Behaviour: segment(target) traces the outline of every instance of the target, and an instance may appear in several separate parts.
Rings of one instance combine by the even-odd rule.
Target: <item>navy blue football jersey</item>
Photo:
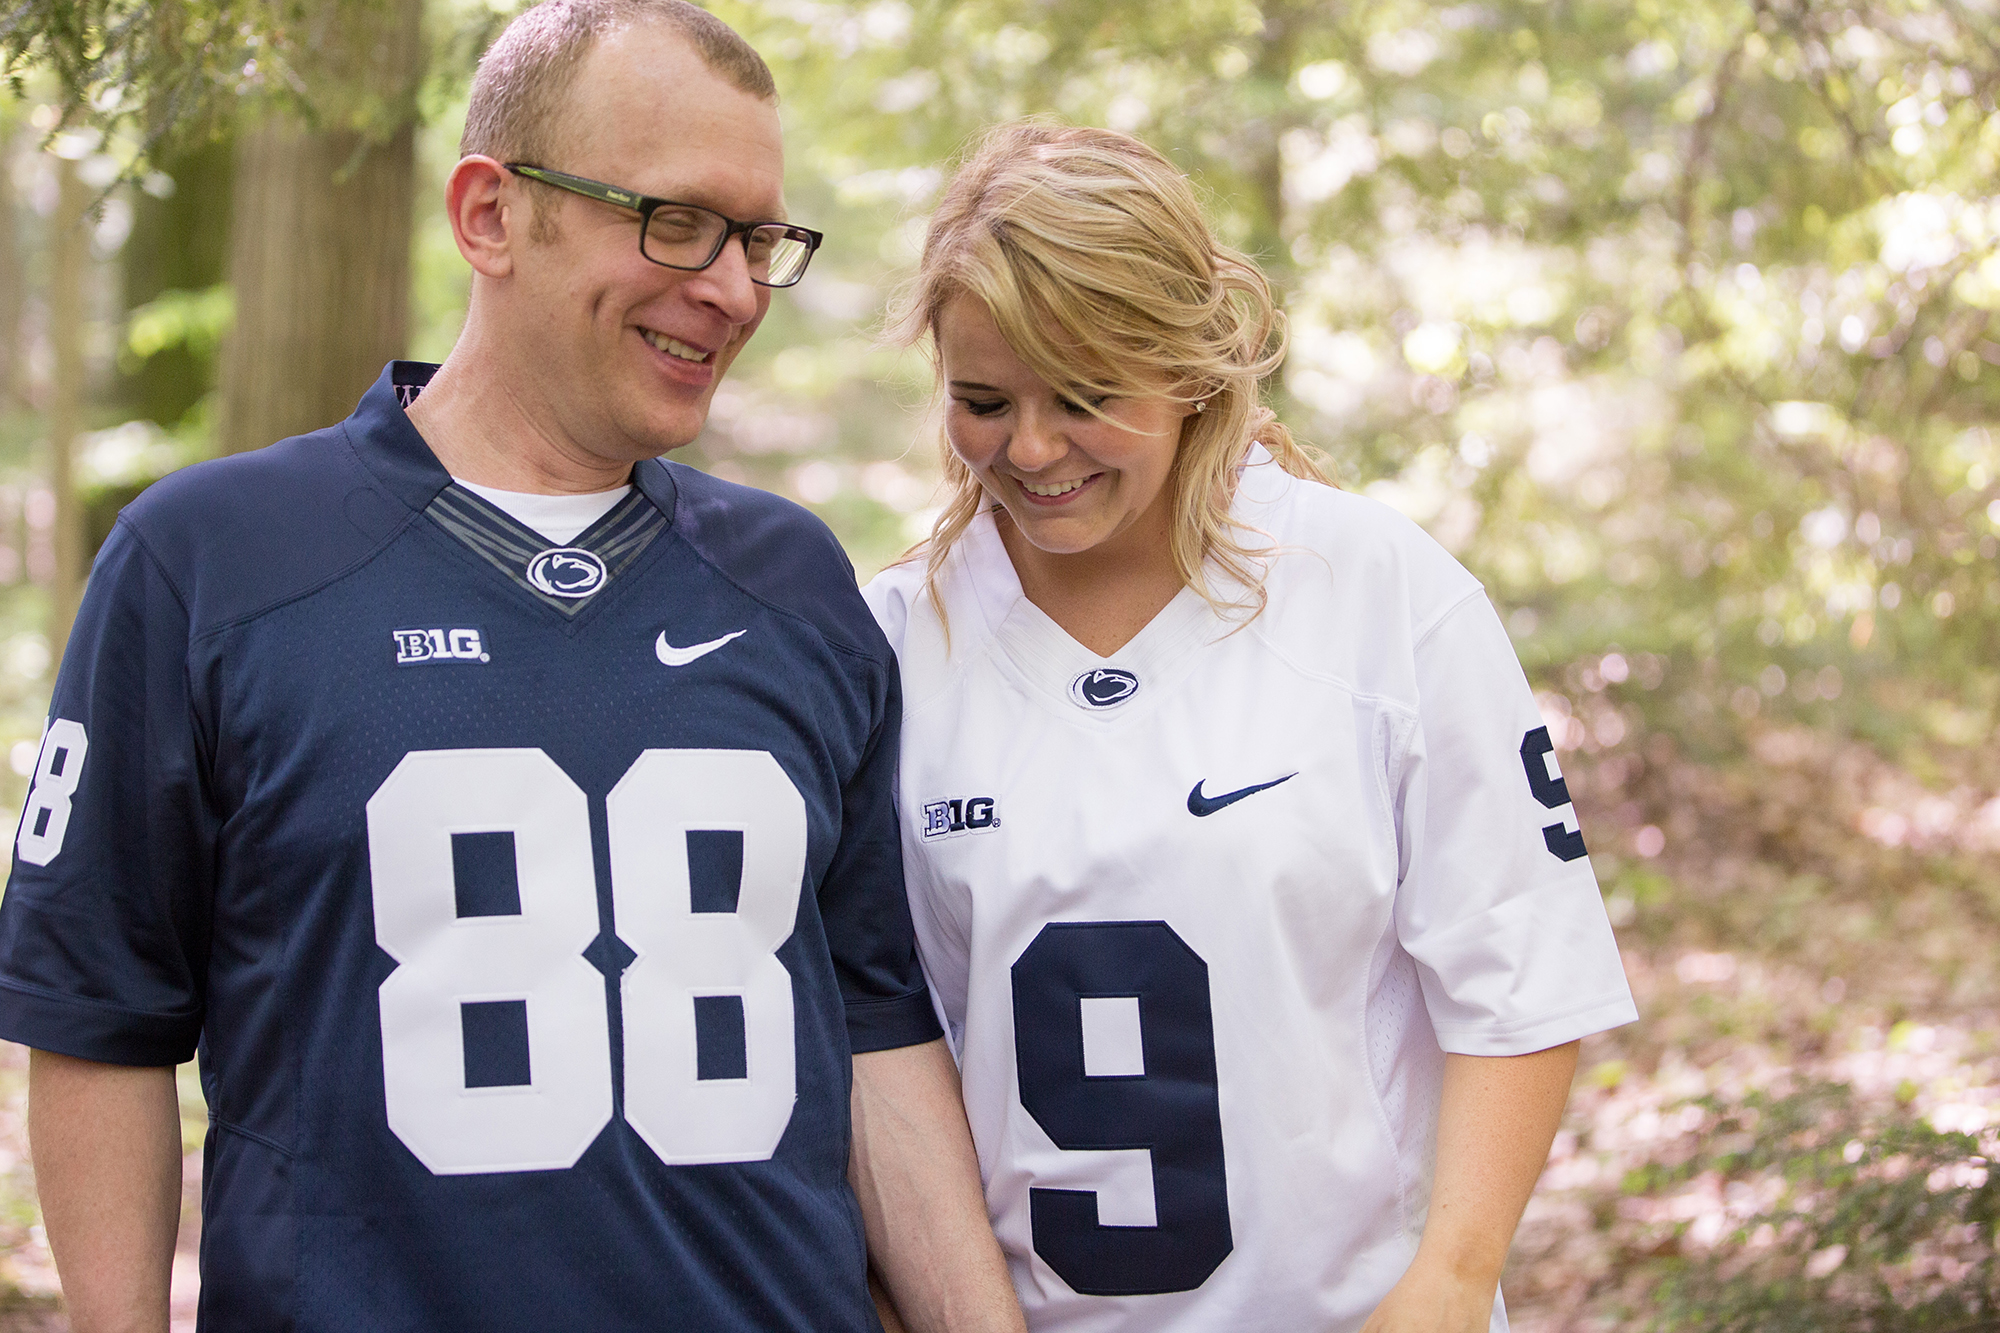
[[[922,1043],[939,1033],[913,948],[892,800],[899,711],[895,664],[830,533],[793,504],[662,461],[637,465],[634,494],[562,548],[453,483],[401,410],[432,368],[396,362],[342,425],[174,474],[129,506],[100,554],[60,672],[0,914],[0,1036],[103,1062],[168,1066],[198,1050],[212,1122],[204,1156],[203,1330],[875,1330],[858,1209],[848,1185],[850,1053]]]

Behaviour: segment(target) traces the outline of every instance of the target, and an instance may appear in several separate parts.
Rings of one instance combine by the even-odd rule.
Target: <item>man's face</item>
[[[512,391],[532,393],[554,444],[602,459],[651,458],[694,439],[704,423],[715,386],[768,310],[770,290],[750,283],[740,238],[733,238],[709,268],[691,273],[656,265],[641,255],[637,214],[517,177],[507,186],[517,196],[510,229],[519,240],[504,321],[527,382]],[[703,206],[738,220],[783,219],[782,149],[776,108],[720,79],[671,29],[638,24],[599,41],[579,69],[555,137],[559,160],[533,163],[650,195]],[[543,242],[530,238],[530,206],[537,203],[557,224],[557,236]]]

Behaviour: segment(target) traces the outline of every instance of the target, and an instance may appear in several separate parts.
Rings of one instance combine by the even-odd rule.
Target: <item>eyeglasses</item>
[[[752,283],[772,288],[788,287],[799,282],[824,235],[817,231],[776,221],[740,222],[705,207],[637,194],[608,184],[523,163],[507,163],[506,168],[519,176],[640,213],[640,251],[647,260],[676,270],[699,271],[711,265],[731,239],[740,233]]]

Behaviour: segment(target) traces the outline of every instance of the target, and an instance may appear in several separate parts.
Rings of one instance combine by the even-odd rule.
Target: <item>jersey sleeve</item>
[[[1397,798],[1401,873],[1395,917],[1399,939],[1418,964],[1423,993],[1440,1045],[1448,1052],[1491,1057],[1530,1053],[1637,1019],[1619,955],[1549,737],[1504,629],[1486,597],[1475,592],[1450,609],[1417,645],[1418,718],[1404,758]]]
[[[200,1032],[216,826],[201,776],[204,769],[188,681],[188,622],[182,599],[128,525],[120,522],[97,558],[54,688],[50,716],[16,836],[12,872],[0,910],[0,1036],[40,1049],[109,1063],[162,1066],[190,1059]]]
[[[821,914],[844,1003],[851,1049],[857,1053],[921,1044],[942,1035],[919,963],[904,878],[894,791],[900,732],[900,688],[893,665],[887,670],[884,706],[861,763],[843,790],[841,840],[820,891]]]

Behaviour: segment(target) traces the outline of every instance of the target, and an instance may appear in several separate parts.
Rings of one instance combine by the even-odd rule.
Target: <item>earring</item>
[[[1199,414],[1205,411],[1206,400],[1199,400],[1194,403],[1194,411]]]

